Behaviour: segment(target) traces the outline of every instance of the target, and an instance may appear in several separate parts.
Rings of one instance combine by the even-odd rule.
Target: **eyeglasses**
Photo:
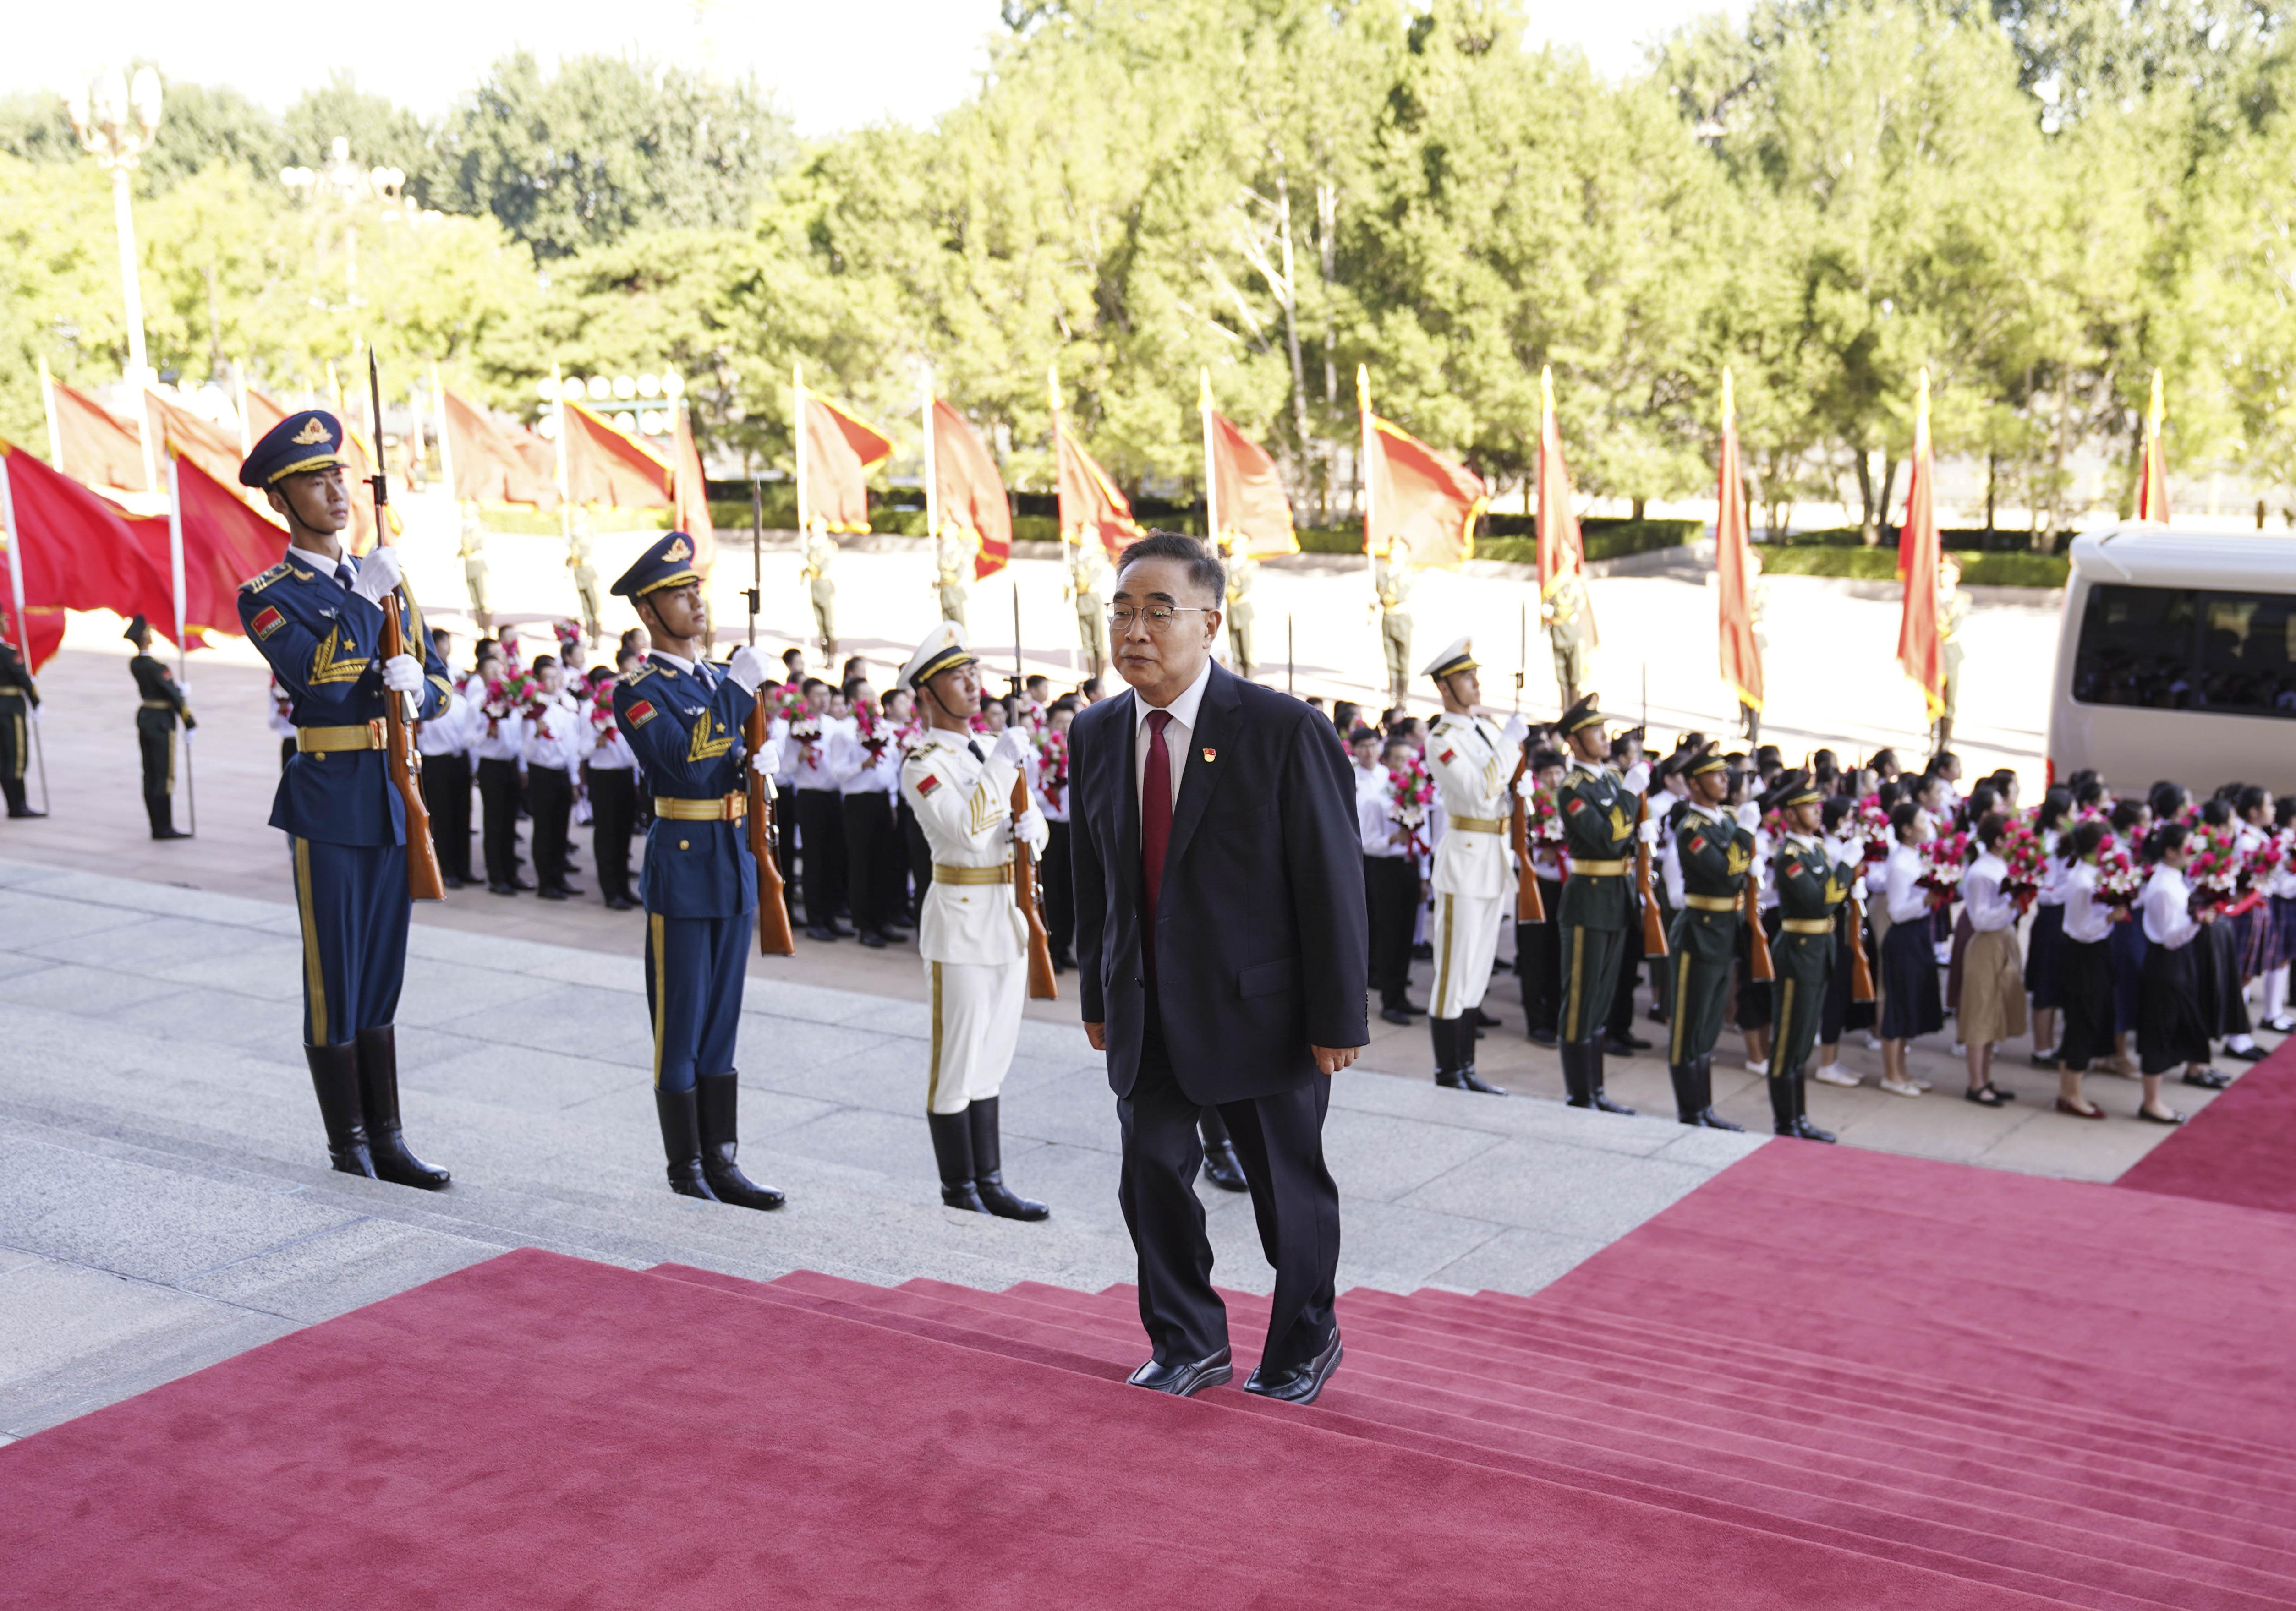
[[[1136,618],[1144,617],[1150,632],[1160,634],[1169,628],[1177,614],[1185,612],[1210,613],[1209,607],[1183,607],[1155,605],[1138,609],[1121,605],[1111,607],[1107,612],[1111,631],[1120,634],[1129,631]]]

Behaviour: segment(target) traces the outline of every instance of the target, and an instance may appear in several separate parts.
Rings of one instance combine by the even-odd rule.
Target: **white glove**
[[[1050,839],[1047,821],[1040,812],[1032,806],[1014,821],[1013,829],[1015,840],[1027,843],[1032,855],[1040,855]]]
[[[351,593],[372,602],[378,602],[400,585],[403,577],[396,549],[390,546],[379,546],[359,560]]]
[[[1756,830],[1759,824],[1761,813],[1759,802],[1750,800],[1735,807],[1734,819],[1739,826],[1750,831]]]
[[[1629,792],[1639,794],[1645,792],[1650,778],[1650,767],[1647,761],[1638,761],[1623,774],[1622,784]]]
[[[1657,846],[1662,824],[1659,816],[1649,816],[1638,825],[1638,836],[1642,844],[1652,846]]]
[[[776,772],[778,764],[777,757],[767,750],[758,750],[751,753],[748,757],[750,769],[760,775],[771,779]]]
[[[750,646],[744,644],[734,650],[728,664],[727,675],[744,693],[753,695],[767,677],[766,665]]]
[[[1539,786],[1534,775],[1527,768],[1515,785],[1515,793],[1525,801],[1535,799],[1539,791]]]
[[[999,736],[989,755],[990,761],[1004,760],[1020,768],[1025,768],[1032,748],[1027,737],[1019,727],[1007,727]]]
[[[422,666],[411,655],[400,654],[381,662],[381,677],[385,687],[391,691],[406,694],[419,693],[424,683]]]
[[[1503,746],[1518,748],[1529,733],[1528,724],[1520,713],[1511,713],[1502,730],[1501,738]]]

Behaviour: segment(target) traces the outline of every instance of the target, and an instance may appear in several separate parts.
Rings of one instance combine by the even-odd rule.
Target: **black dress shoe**
[[[569,898],[569,891],[555,886],[545,886],[537,891],[538,899],[549,901],[562,901]]]
[[[156,830],[152,832],[151,838],[155,840],[171,840],[193,837],[184,830],[176,830],[171,826],[162,830]]]
[[[1527,1039],[1531,1043],[1543,1047],[1553,1048],[1559,1045],[1559,1034],[1554,1028],[1532,1027],[1527,1033]]]
[[[1685,1121],[1696,1126],[1730,1132],[1742,1133],[1744,1127],[1721,1117],[1713,1108],[1708,1107],[1693,1116],[1692,1119]]]
[[[829,928],[821,926],[811,926],[805,930],[806,936],[809,939],[824,943],[833,942],[840,937],[838,932]]]
[[[534,885],[521,879],[514,877],[509,881],[511,889],[516,892],[529,892],[536,888]]]
[[[1208,1388],[1228,1384],[1233,1379],[1231,1351],[1224,1346],[1211,1355],[1195,1362],[1169,1363],[1152,1359],[1134,1370],[1127,1384],[1174,1396],[1185,1397]]]
[[[618,895],[606,897],[604,904],[606,909],[613,911],[628,911],[636,909],[637,904],[626,897]]]
[[[873,930],[865,930],[858,935],[859,944],[867,948],[875,949],[886,948],[888,942],[886,938],[881,932]]]
[[[1240,1193],[1248,1190],[1248,1182],[1242,1172],[1232,1142],[1225,1141],[1205,1147],[1201,1171],[1203,1177],[1216,1187],[1225,1190]]]
[[[1306,1364],[1270,1373],[1264,1362],[1253,1370],[1243,1390],[1275,1401],[1304,1405],[1314,1402],[1341,1362],[1343,1353],[1337,1327],[1325,1347]]]
[[[1485,1010],[1479,1006],[1474,1010],[1474,1021],[1480,1026],[1486,1027],[1493,1027],[1500,1026],[1502,1022],[1501,1018]]]
[[[2225,1054],[2239,1060],[2253,1063],[2263,1060],[2268,1054],[2265,1049],[2252,1043],[2247,1047],[2238,1048],[2228,1046],[2225,1047]]]
[[[497,895],[509,896],[517,893],[516,887],[510,883],[500,881],[492,881],[488,885],[488,893]]]
[[[1477,1075],[1471,1066],[1456,1071],[1438,1070],[1435,1080],[1439,1087],[1502,1096],[1509,1094],[1505,1090],[1486,1082]]]
[[[2172,1109],[2165,1115],[2157,1115],[2140,1106],[2136,1116],[2141,1121],[2170,1126],[2182,1125],[2186,1122],[2185,1116]]]
[[[12,819],[22,820],[45,818],[48,814],[44,811],[27,807],[20,810],[10,810],[7,814]]]
[[[447,872],[442,874],[444,887],[448,889],[460,889],[465,887],[466,880],[453,872]]]
[[[2230,1077],[2210,1067],[2196,1072],[2187,1072],[2181,1076],[2182,1083],[2189,1086],[2217,1091],[2224,1090],[2232,1083]]]
[[[1647,1047],[1648,1043],[1640,1043],[1626,1037],[1604,1036],[1600,1043],[1603,1051],[1609,1055],[1628,1057],[1633,1055],[1638,1046]]]
[[[1409,1026],[1413,1020],[1409,1012],[1400,1008],[1390,1006],[1381,1008],[1379,1016],[1383,1021],[1401,1026]]]

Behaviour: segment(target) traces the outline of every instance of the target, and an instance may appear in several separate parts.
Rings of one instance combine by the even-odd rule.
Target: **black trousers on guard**
[[[800,840],[802,887],[805,904],[805,921],[813,928],[832,925],[836,906],[844,891],[842,798],[836,790],[798,789],[797,821]]]
[[[422,797],[430,815],[432,839],[443,873],[467,882],[471,881],[472,768],[467,752],[455,751],[422,756],[421,785]]]
[[[477,763],[477,786],[480,802],[482,853],[488,884],[507,885],[515,881],[518,864],[516,829],[520,807],[518,764],[508,759],[485,758]]]
[[[1229,1345],[1226,1315],[1211,1281],[1213,1257],[1195,1185],[1203,1158],[1198,1120],[1204,1109],[1177,1084],[1160,1030],[1153,993],[1147,1004],[1148,1030],[1134,1091],[1117,1103],[1123,1142],[1119,1199],[1138,1256],[1140,1313],[1156,1359],[1165,1363],[1201,1359]],[[1262,1363],[1274,1371],[1305,1364],[1327,1345],[1334,1329],[1335,1274],[1340,1242],[1338,1194],[1323,1157],[1321,1135],[1331,1084],[1319,1076],[1292,1092],[1218,1106],[1246,1176],[1264,1253],[1276,1273]]]
[[[881,791],[842,795],[842,827],[846,855],[848,902],[857,932],[881,931],[895,916],[896,858],[902,855],[891,797]]]
[[[1410,947],[1420,897],[1420,879],[1415,859],[1407,855],[1365,856],[1369,942],[1368,984],[1379,993],[1383,1006],[1400,1006],[1407,998],[1410,981]]]
[[[142,789],[151,830],[156,837],[173,827],[171,819],[176,719],[171,712],[138,710],[136,719],[142,768]]]
[[[911,907],[909,920],[912,927],[921,923],[923,901],[931,885],[931,852],[922,829],[905,798],[900,802],[898,818],[909,873]]]
[[[1540,877],[1538,881],[1546,920],[1539,923],[1515,923],[1515,969],[1521,982],[1521,995],[1528,1028],[1553,1034],[1558,1032],[1561,1004],[1561,965],[1559,914],[1562,881]]]
[[[529,766],[528,770],[529,807],[532,821],[532,848],[538,887],[546,889],[565,887],[569,872],[568,851],[574,791],[571,776],[564,767]]]
[[[601,898],[632,900],[629,874],[629,851],[637,814],[637,775],[634,768],[591,768],[588,776],[593,811],[594,854]]]

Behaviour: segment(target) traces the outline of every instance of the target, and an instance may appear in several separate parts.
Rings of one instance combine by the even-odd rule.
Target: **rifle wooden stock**
[[[1028,929],[1028,993],[1030,1000],[1058,1000],[1057,982],[1051,961],[1048,932],[1038,908],[1035,857],[1025,842],[1015,840],[1014,900]],[[1010,803],[1012,818],[1016,824],[1029,807],[1029,787],[1025,770],[1015,780]]]
[[[1849,899],[1849,942],[1852,1001],[1857,1003],[1872,1003],[1875,999],[1875,990],[1866,947],[1866,914],[1862,897],[1853,885]]]
[[[403,801],[409,896],[415,901],[444,900],[443,876],[420,782],[421,761],[414,742],[414,724],[407,716],[407,697],[385,690],[384,699],[389,773]],[[384,660],[406,653],[398,596],[395,591],[382,598],[383,626],[380,649]]]
[[[1528,768],[1529,757],[1527,749],[1518,763],[1509,786],[1512,810],[1510,819],[1510,844],[1516,858],[1518,881],[1515,920],[1527,923],[1544,923],[1546,920],[1538,879],[1532,867],[1527,831],[1527,803],[1518,790]]]
[[[758,926],[760,955],[795,955],[794,938],[775,849],[775,797],[770,780],[748,763],[747,757],[762,752],[767,741],[769,724],[763,701],[759,699],[744,722],[748,842],[758,868]]]
[[[1648,820],[1648,797],[1646,793],[1639,798],[1636,822],[1636,892],[1642,911],[1644,959],[1662,958],[1669,954],[1659,911],[1652,891],[1651,851],[1648,843],[1641,838],[1640,828]]]
[[[1751,871],[1742,892],[1742,912],[1748,927],[1750,979],[1755,983],[1769,983],[1775,979],[1775,970],[1767,939],[1760,917],[1757,883]]]

